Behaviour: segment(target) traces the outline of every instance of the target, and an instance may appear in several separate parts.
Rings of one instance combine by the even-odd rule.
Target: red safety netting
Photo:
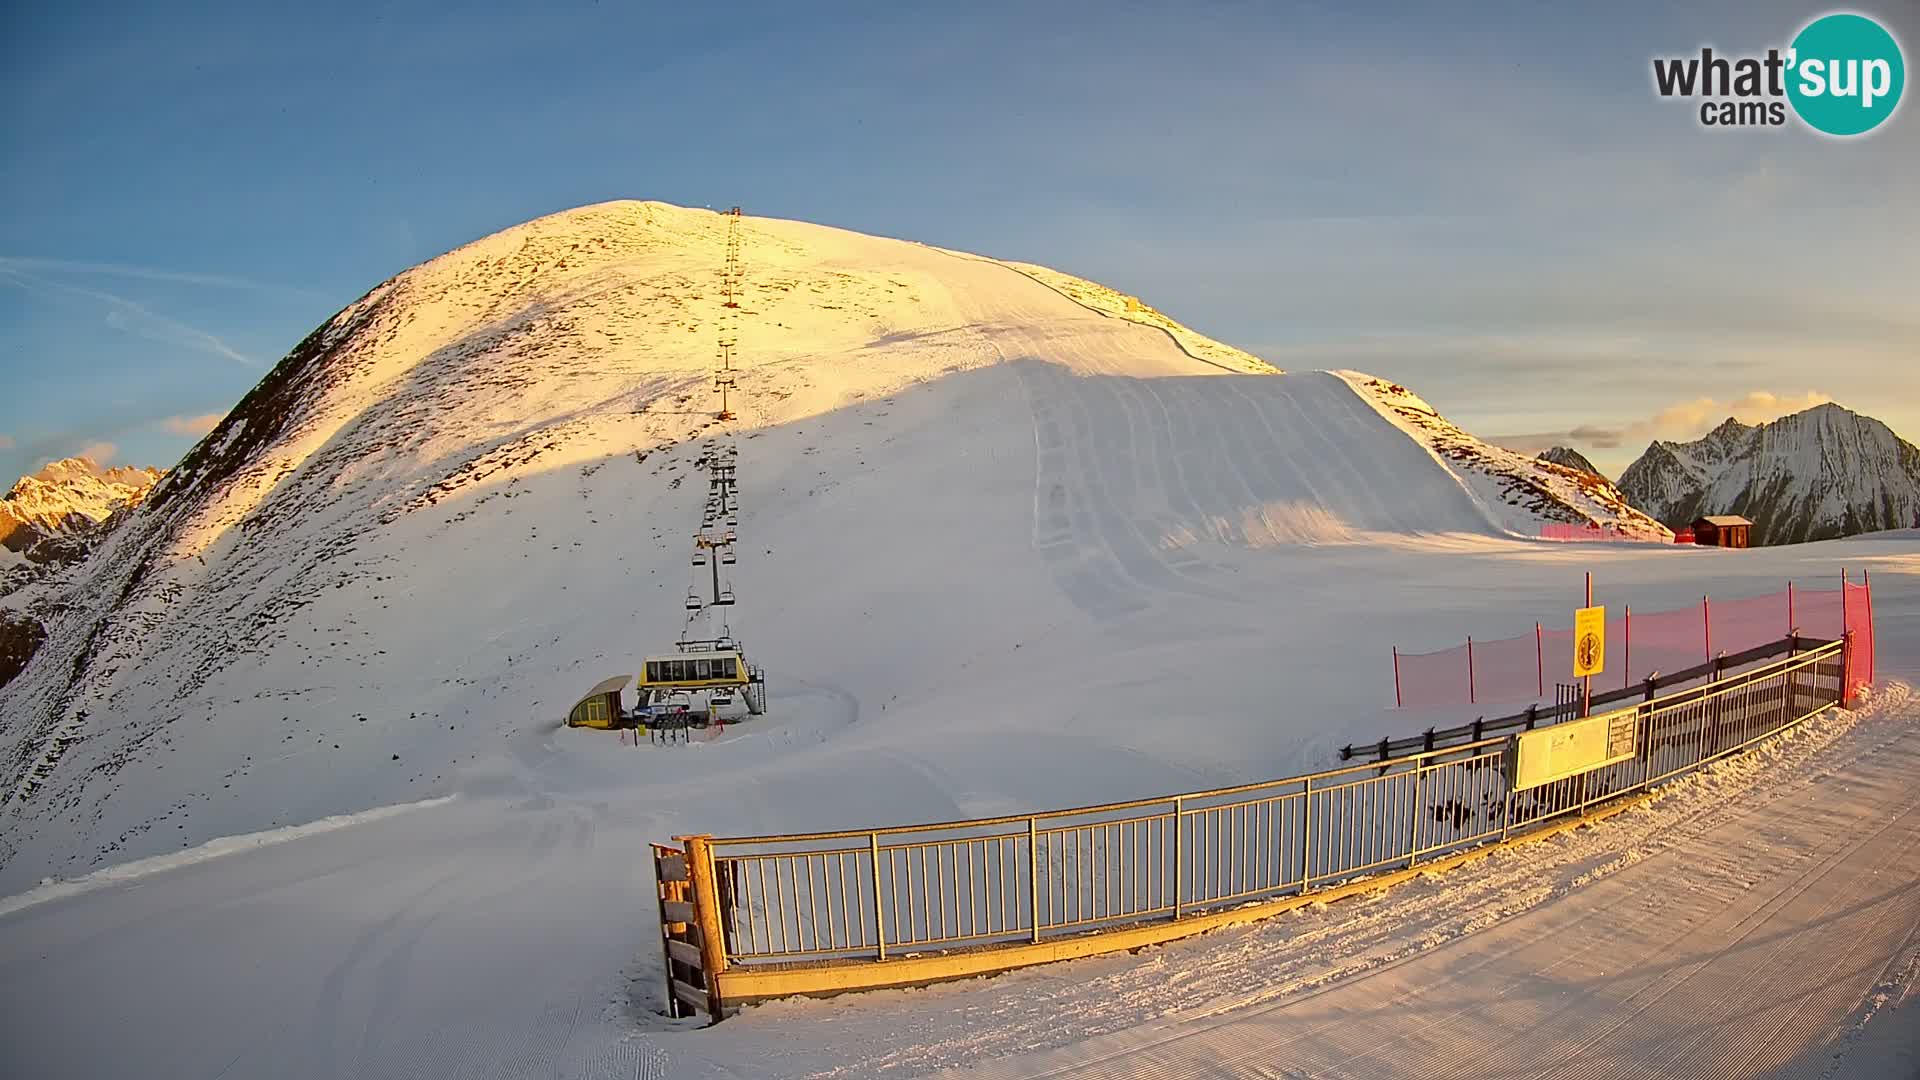
[[[1866,584],[1849,583],[1843,585],[1842,595],[1845,626],[1852,636],[1846,664],[1844,698],[1850,702],[1860,689],[1871,684],[1874,679],[1875,657],[1870,587]]]
[[[1794,624],[1803,636],[1831,640],[1840,638],[1845,631],[1842,591],[1838,589],[1824,590],[1808,590],[1795,588],[1794,593]]]
[[[1862,681],[1872,681],[1870,596],[1863,585],[1847,584],[1844,600],[1842,590],[1807,590],[1794,587],[1769,595],[1729,600],[1705,599],[1689,608],[1640,614],[1625,608],[1607,620],[1605,673],[1594,677],[1596,686],[1612,687],[1644,682],[1650,675],[1680,671],[1783,638],[1796,629],[1803,636],[1831,641],[1850,628],[1856,633],[1856,651],[1866,658],[1853,669],[1866,672]],[[1572,681],[1573,634],[1570,629],[1541,629],[1525,636],[1484,641],[1420,655],[1395,651],[1396,703],[1405,706],[1525,703],[1550,697],[1557,683]]]
[[[1474,700],[1467,645],[1425,654],[1395,654],[1396,699],[1398,704],[1449,705],[1469,704]]]
[[[1550,681],[1541,689],[1536,641],[1531,635],[1525,638],[1512,638],[1474,643],[1475,702],[1531,702],[1554,688]]]
[[[1708,656],[1720,653],[1736,653],[1786,637],[1793,631],[1788,612],[1787,594],[1782,592],[1765,596],[1726,600],[1707,600],[1704,605],[1711,615],[1711,638]]]

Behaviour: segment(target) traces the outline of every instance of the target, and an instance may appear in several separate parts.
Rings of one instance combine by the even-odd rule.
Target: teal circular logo
[[[1820,132],[1836,136],[1854,136],[1871,131],[1890,117],[1898,105],[1904,86],[1904,60],[1898,44],[1890,33],[1873,19],[1853,13],[1836,13],[1820,17],[1804,27],[1792,41],[1787,60],[1788,73],[1787,96],[1800,119]]]

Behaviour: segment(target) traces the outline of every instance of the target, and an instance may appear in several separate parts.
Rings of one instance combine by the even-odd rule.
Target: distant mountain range
[[[1877,420],[1828,403],[1754,427],[1730,418],[1701,439],[1685,443],[1657,441],[1620,476],[1619,488],[1633,504],[1675,529],[1706,514],[1737,514],[1754,521],[1751,540],[1755,545],[1795,543],[1920,524],[1920,450]]]
[[[158,469],[130,467],[104,468],[87,457],[75,457],[53,462],[34,474],[20,478],[0,501],[0,547],[33,563],[71,562],[77,549],[115,514],[141,502],[163,474]]]
[[[34,474],[20,479],[0,501],[0,686],[4,686],[22,670],[46,638],[45,622],[64,607],[44,595],[65,569],[80,563],[147,495],[164,473],[156,469],[129,467],[104,468],[88,458],[76,457],[53,462]]]

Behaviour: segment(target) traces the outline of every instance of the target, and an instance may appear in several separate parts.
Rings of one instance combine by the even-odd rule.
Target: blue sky
[[[1655,437],[1691,437],[1733,411],[1750,420],[1829,397],[1920,438],[1919,118],[1911,101],[1874,136],[1842,143],[1796,128],[1707,131],[1689,105],[1652,94],[1651,57],[1781,45],[1823,6],[1741,0],[1673,4],[1347,4],[725,5],[557,4],[544,11],[434,5],[9,5],[0,27],[0,477],[91,447],[120,461],[169,465],[310,329],[383,278],[442,251],[545,212],[620,196],[749,209],[1052,265],[1132,292],[1194,327],[1294,368],[1355,367],[1405,382],[1475,433],[1524,445],[1570,439],[1615,471]],[[1920,22],[1910,4],[1859,8],[1895,29],[1913,60]]]

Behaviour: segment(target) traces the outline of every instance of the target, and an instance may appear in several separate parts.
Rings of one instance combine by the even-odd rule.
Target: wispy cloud
[[[13,270],[31,273],[73,274],[106,276],[274,294],[317,300],[327,299],[323,294],[313,290],[227,275],[175,270],[137,265],[23,256],[0,255],[0,270]]]
[[[112,328],[148,340],[192,348],[218,355],[248,367],[257,366],[255,362],[212,333],[157,313],[129,299],[109,292],[53,281],[17,268],[0,264],[0,280],[41,296],[75,296],[96,301],[106,308],[105,323]]]
[[[1621,426],[1579,425],[1563,431],[1497,436],[1491,441],[1531,454],[1556,444],[1593,449],[1615,449],[1657,439],[1685,441],[1697,438],[1730,417],[1746,424],[1758,424],[1834,400],[1828,395],[1813,390],[1791,395],[1758,389],[1728,400],[1704,396],[1675,403],[1659,410],[1650,417]]]
[[[85,458],[103,467],[109,465],[119,455],[119,447],[115,442],[101,440],[87,443],[71,456]]]
[[[197,438],[205,435],[214,429],[225,416],[221,413],[216,412],[195,416],[174,416],[163,419],[160,425],[169,433]]]

